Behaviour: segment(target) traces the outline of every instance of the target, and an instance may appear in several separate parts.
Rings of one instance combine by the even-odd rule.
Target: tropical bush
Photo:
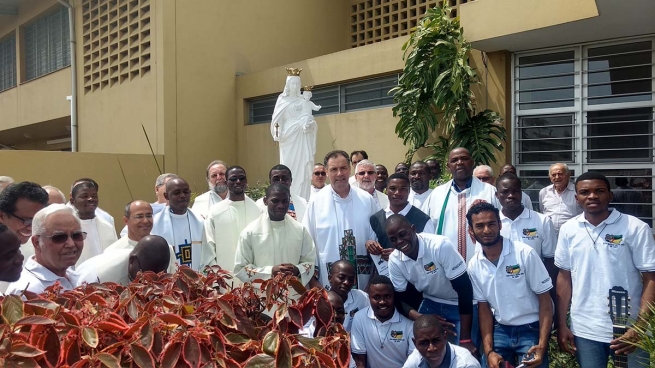
[[[209,269],[206,275],[199,274],[187,267],[181,267],[176,274],[141,273],[135,281],[126,287],[111,283],[86,285],[64,292],[57,283],[40,295],[26,293],[24,302],[19,296],[5,296],[0,303],[2,322],[0,326],[0,366],[5,367],[296,367],[347,367],[349,359],[349,337],[340,325],[331,323],[333,313],[325,291],[317,289],[306,290],[296,278],[279,276],[273,279],[232,287],[230,274],[217,267]],[[312,316],[320,321],[319,338],[306,338],[296,333]],[[297,301],[291,300],[288,295],[292,289],[302,296]]]

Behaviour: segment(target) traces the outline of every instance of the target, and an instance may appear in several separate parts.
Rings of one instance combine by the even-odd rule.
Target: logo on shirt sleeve
[[[435,266],[434,262],[429,262],[431,263],[426,264],[423,266],[426,272],[427,271],[428,273],[432,273],[436,271],[437,269],[436,264]]]

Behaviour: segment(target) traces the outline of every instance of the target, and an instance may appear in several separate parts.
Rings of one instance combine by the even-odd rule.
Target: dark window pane
[[[279,95],[274,95],[256,99],[249,102],[250,108],[250,124],[266,123],[271,122],[274,109],[278,96]]]
[[[639,109],[624,109],[587,112],[587,136],[588,162],[614,161],[650,161],[652,157],[652,122],[652,108],[641,108]]]
[[[572,161],[573,139],[573,118],[569,115],[554,116],[525,117],[521,118],[519,124],[519,132],[520,136],[519,141],[519,159],[520,163],[542,162]]]
[[[393,104],[393,96],[389,94],[389,90],[397,85],[397,76],[392,76],[380,81],[373,82],[369,81],[359,82],[344,86],[344,111],[385,106]]]
[[[574,73],[574,51],[567,51],[563,52],[523,57],[519,57],[519,77],[522,78],[557,74],[570,73]]]
[[[522,185],[522,190],[527,194],[528,194],[533,204],[533,209],[538,212],[539,209],[539,190],[552,184],[549,178],[549,170],[519,170],[519,175]],[[571,170],[571,179],[573,182],[575,175],[575,170]]]
[[[518,78],[519,82],[519,110],[567,107],[574,105],[574,71],[573,50],[559,53],[532,56],[519,58]]]
[[[335,113],[339,113],[339,86],[332,86],[330,87],[320,88],[312,91],[312,96],[311,101],[315,104],[321,106],[321,109],[318,111],[313,111],[313,115],[315,116],[331,114]]]
[[[523,79],[519,80],[519,90],[523,91],[528,90],[542,88],[562,87],[567,86],[573,86],[574,82],[574,75],[569,75],[550,77],[537,78]]]
[[[605,170],[597,170],[608,178],[610,182],[614,198],[610,206],[615,208],[621,212],[635,216],[652,226],[652,169],[607,169]]]

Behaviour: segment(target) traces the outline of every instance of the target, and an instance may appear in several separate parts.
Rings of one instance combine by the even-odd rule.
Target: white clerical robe
[[[151,235],[158,235],[164,238],[173,248],[177,264],[187,266],[196,271],[201,271],[201,256],[204,227],[202,220],[191,210],[187,210],[185,214],[178,215],[171,212],[170,207],[167,207],[153,218],[153,227],[151,231]]]
[[[258,218],[262,212],[253,200],[246,196],[243,201],[233,201],[228,199],[213,205],[205,222],[205,227],[201,261],[202,267],[209,266],[218,265],[223,269],[229,271],[234,270],[235,253],[240,233],[248,224]]]
[[[223,200],[217,193],[212,190],[210,190],[194,198],[194,203],[191,209],[204,220],[208,216],[210,209],[213,205],[218,203]]]
[[[423,205],[432,192],[434,190],[432,189],[428,189],[427,191],[421,194],[416,193],[414,190],[410,190],[410,193],[408,198],[408,202],[418,209],[422,209]]]
[[[112,282],[127,286],[130,282],[128,270],[129,258],[132,249],[115,249],[89,259],[77,267],[76,271],[79,275],[77,287],[85,283],[101,283]]]
[[[300,197],[292,193],[291,197],[291,201],[288,213],[291,217],[296,219],[297,221],[301,222],[304,217],[306,211],[307,205],[307,201],[301,197]],[[262,212],[267,212],[267,207],[264,203],[264,197],[257,199],[256,203]]]
[[[118,240],[115,229],[112,224],[97,216],[92,219],[80,220],[82,231],[87,233],[82,252],[76,264],[76,267],[80,265],[85,261],[93,257],[103,253],[105,249]]]
[[[106,249],[105,248],[105,253],[112,251],[119,250],[127,249],[132,251],[138,242],[129,238],[129,236],[126,236],[119,239],[111,245]],[[176,260],[177,260],[173,246],[169,244],[170,256],[169,262],[169,266],[167,270],[168,273],[174,273],[177,269],[177,265]]]
[[[496,188],[483,182],[472,176],[471,186],[458,193],[453,185],[452,180],[434,189],[424,204],[421,210],[430,216],[432,220],[437,233],[441,235],[447,236],[456,247],[458,246],[458,225],[464,226],[463,230],[466,241],[466,261],[468,262],[474,255],[476,247],[468,233],[468,225],[465,217],[460,225],[458,218],[459,198],[460,193],[465,195],[465,207],[464,216],[474,201],[480,199],[490,203],[500,210],[501,207],[496,197]],[[444,214],[444,219],[441,233],[439,233],[439,225],[442,209]]]
[[[314,243],[309,233],[300,223],[287,214],[282,221],[271,221],[268,212],[264,212],[256,220],[247,225],[240,235],[236,251],[234,270],[235,275],[245,283],[257,279],[270,279],[272,272],[272,268],[283,263],[294,264],[300,272],[300,279],[303,285],[307,285],[314,274],[314,265],[316,258],[316,253]]]
[[[377,204],[370,194],[358,188],[351,187],[350,191],[346,198],[341,198],[329,185],[315,195],[309,204],[302,224],[307,228],[315,243],[317,251],[317,267],[319,283],[329,288],[328,275],[329,266],[337,260],[344,259],[351,261],[356,267],[358,288],[363,289],[367,286],[373,267],[365,246],[367,240],[375,239],[375,234],[370,225],[369,217],[377,211]]]
[[[382,209],[387,207],[389,205],[389,201],[387,195],[377,190],[375,190],[372,196],[376,202],[379,207],[378,211]]]

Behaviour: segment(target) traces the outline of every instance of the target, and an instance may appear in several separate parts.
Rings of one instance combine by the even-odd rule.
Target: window
[[[536,203],[540,187],[549,186],[548,169],[553,162],[565,162],[573,172],[597,171],[606,175],[610,181],[616,196],[614,206],[651,224],[653,216],[652,185],[655,162],[653,137],[655,120],[654,79],[654,38],[644,38],[574,46],[556,50],[516,54],[513,59],[513,98],[514,123],[513,159],[522,179],[524,188]]]
[[[393,105],[393,96],[389,95],[389,91],[398,84],[398,75],[393,75],[368,80],[316,88],[311,90],[312,95],[311,100],[314,104],[321,106],[321,110],[312,112],[314,116],[342,113],[364,109],[369,109]],[[266,96],[248,100],[249,124],[270,123],[279,94]]]
[[[25,27],[25,44],[26,80],[31,80],[60,69],[70,66],[70,38],[68,20],[68,13],[66,8],[61,7],[56,13],[41,18],[35,23]]]
[[[2,41],[0,41],[0,91],[12,88],[16,86],[16,47],[15,36],[13,33],[9,37]]]

